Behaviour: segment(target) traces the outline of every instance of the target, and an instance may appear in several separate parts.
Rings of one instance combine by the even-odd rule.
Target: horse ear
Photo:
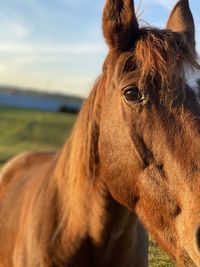
[[[134,5],[133,0],[107,0],[105,6],[103,14],[103,31],[104,37],[110,49],[119,50],[125,51],[133,47],[136,39],[139,27],[135,13]]]
[[[195,47],[195,28],[194,21],[189,5],[189,1],[187,0],[179,0],[177,4],[175,6],[171,14],[167,23],[167,28],[170,29],[175,32],[179,32],[184,33],[189,43],[194,47]]]

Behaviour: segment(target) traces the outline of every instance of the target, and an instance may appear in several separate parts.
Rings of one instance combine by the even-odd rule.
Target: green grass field
[[[64,143],[66,138],[69,134],[74,124],[76,117],[75,115],[70,115],[55,113],[36,111],[28,110],[12,109],[0,108],[0,163],[1,165],[7,160],[13,156],[23,151],[32,150],[55,150],[60,148]]]
[[[0,167],[10,158],[15,155],[21,152],[29,150],[56,150],[62,147],[73,126],[76,119],[76,115],[63,114],[59,113],[55,113],[36,111],[4,108],[0,108]],[[175,266],[169,259],[166,254],[159,250],[155,242],[150,239],[149,260],[149,267],[171,267]]]

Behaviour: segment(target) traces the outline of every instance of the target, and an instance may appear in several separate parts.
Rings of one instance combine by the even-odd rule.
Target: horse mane
[[[104,194],[103,189],[98,194],[99,190],[93,190],[101,185],[98,184],[98,179],[94,179],[98,174],[98,164],[99,160],[98,147],[99,134],[100,106],[101,102],[99,98],[102,97],[104,79],[102,75],[96,82],[90,95],[83,105],[74,128],[71,135],[60,154],[57,165],[55,169],[53,182],[57,189],[57,200],[60,212],[58,216],[59,222],[53,236],[54,244],[63,247],[63,252],[65,249],[65,254],[57,255],[58,258],[66,258],[71,256],[79,247],[82,240],[89,234],[93,241],[98,243],[101,238],[102,231],[97,226],[99,225],[102,230],[104,225],[102,218],[106,219],[106,215],[102,216],[102,211],[104,214],[104,205],[101,194]],[[70,243],[70,247],[66,249],[67,243]],[[98,223],[100,219],[102,223]],[[91,198],[91,201],[86,201]],[[92,218],[93,223],[90,222]]]
[[[172,32],[171,30],[161,30],[154,28],[142,28],[140,31],[139,38],[136,43],[133,56],[129,57],[132,62],[127,64],[130,66],[135,66],[139,71],[138,75],[139,79],[138,84],[141,89],[148,90],[148,88],[144,88],[145,84],[154,88],[159,88],[160,92],[160,101],[169,107],[171,106],[176,97],[176,89],[179,90],[181,83],[183,86],[185,72],[185,68],[188,64],[191,68],[200,68],[197,56],[192,46],[188,42],[184,34]],[[174,87],[174,90],[170,89]]]

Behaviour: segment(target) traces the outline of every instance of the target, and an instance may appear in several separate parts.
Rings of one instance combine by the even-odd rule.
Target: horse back
[[[52,160],[56,153],[52,152],[25,152],[15,157],[8,161],[1,171],[0,174],[0,196],[6,189],[6,188],[10,186],[22,177],[30,175],[39,169],[46,164],[47,164]]]

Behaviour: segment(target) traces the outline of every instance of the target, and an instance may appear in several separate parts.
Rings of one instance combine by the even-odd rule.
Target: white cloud
[[[1,25],[0,28],[0,36],[1,40],[20,40],[25,37],[27,37],[31,32],[31,28],[26,25],[23,24],[17,20],[18,19],[8,17],[1,15],[0,16]]]
[[[45,54],[71,54],[69,55],[76,54],[91,54],[101,53],[106,51],[105,45],[102,43],[103,44],[98,43],[88,44],[77,45],[77,44],[72,45],[64,44],[60,45],[48,44],[43,44],[23,43],[19,43],[3,42],[5,43],[0,43],[0,52],[3,53],[24,53]]]
[[[27,36],[30,32],[30,29],[29,29],[23,25],[19,23],[14,23],[12,26],[12,28],[16,38],[19,39],[20,39]]]

